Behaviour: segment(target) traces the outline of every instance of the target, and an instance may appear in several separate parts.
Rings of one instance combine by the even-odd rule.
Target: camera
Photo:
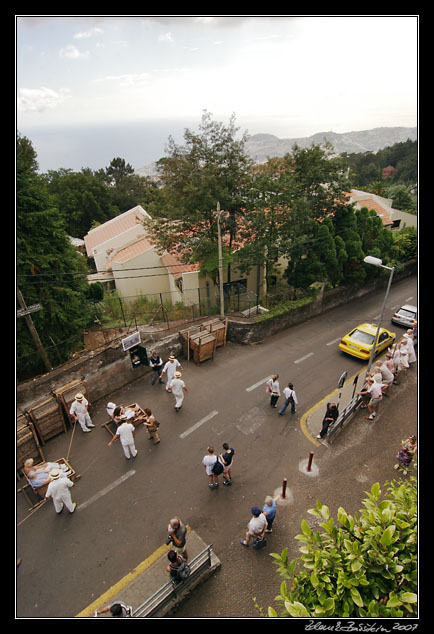
[[[172,536],[169,535],[166,541],[166,545],[170,545],[168,544],[173,543],[173,539]]]

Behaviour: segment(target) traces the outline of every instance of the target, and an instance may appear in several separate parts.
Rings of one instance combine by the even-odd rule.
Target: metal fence
[[[186,590],[198,581],[203,572],[211,569],[212,564],[211,560],[212,550],[212,545],[209,545],[189,562],[191,573],[186,579],[179,581],[172,579],[161,587],[150,597],[134,610],[133,617],[138,618],[150,618],[156,616],[172,602],[176,602]]]
[[[129,327],[146,324],[148,325],[165,324],[169,330],[171,323],[181,320],[194,320],[201,317],[220,313],[220,306],[218,286],[202,288],[188,290],[185,294],[169,292],[128,297],[122,297],[115,291],[109,291],[101,301],[91,301],[91,308],[94,315],[94,321],[102,329]],[[224,284],[224,310],[225,314],[244,311],[258,305],[258,296],[239,283]],[[178,300],[180,296],[188,301]]]

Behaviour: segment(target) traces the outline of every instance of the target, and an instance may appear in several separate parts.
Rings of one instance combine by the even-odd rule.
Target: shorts
[[[369,402],[369,405],[373,405],[377,404],[382,401],[382,397],[381,396],[377,398],[372,397]]]

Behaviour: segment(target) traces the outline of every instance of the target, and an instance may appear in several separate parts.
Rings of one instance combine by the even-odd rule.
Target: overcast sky
[[[65,128],[73,125],[180,120],[200,122],[203,110],[211,111],[214,119],[227,123],[233,112],[242,131],[272,133],[282,137],[306,136],[323,131],[345,132],[383,126],[417,126],[418,20],[416,16],[47,16],[16,16],[16,45],[17,127],[25,129],[46,126]]]

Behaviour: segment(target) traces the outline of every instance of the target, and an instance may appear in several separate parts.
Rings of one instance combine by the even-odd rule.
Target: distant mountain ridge
[[[370,130],[356,131],[344,133],[336,133],[332,131],[317,133],[308,137],[290,138],[281,139],[271,134],[257,134],[250,136],[246,143],[246,149],[249,155],[258,163],[264,162],[269,158],[283,156],[287,153],[291,153],[292,149],[295,144],[303,149],[320,144],[327,140],[333,147],[336,154],[344,152],[351,153],[375,152],[400,142],[411,140],[417,140],[417,127],[379,127]]]
[[[295,143],[301,148],[306,148],[323,143],[325,139],[331,143],[337,155],[343,152],[352,153],[375,152],[400,142],[404,142],[408,140],[417,140],[417,127],[380,127],[369,130],[355,131],[344,133],[336,133],[332,131],[317,133],[308,137],[290,138],[281,139],[271,134],[256,134],[249,137],[246,143],[246,150],[256,163],[266,162],[268,158],[285,156],[286,152],[290,154]],[[136,175],[156,177],[156,164],[153,163],[135,170]]]

